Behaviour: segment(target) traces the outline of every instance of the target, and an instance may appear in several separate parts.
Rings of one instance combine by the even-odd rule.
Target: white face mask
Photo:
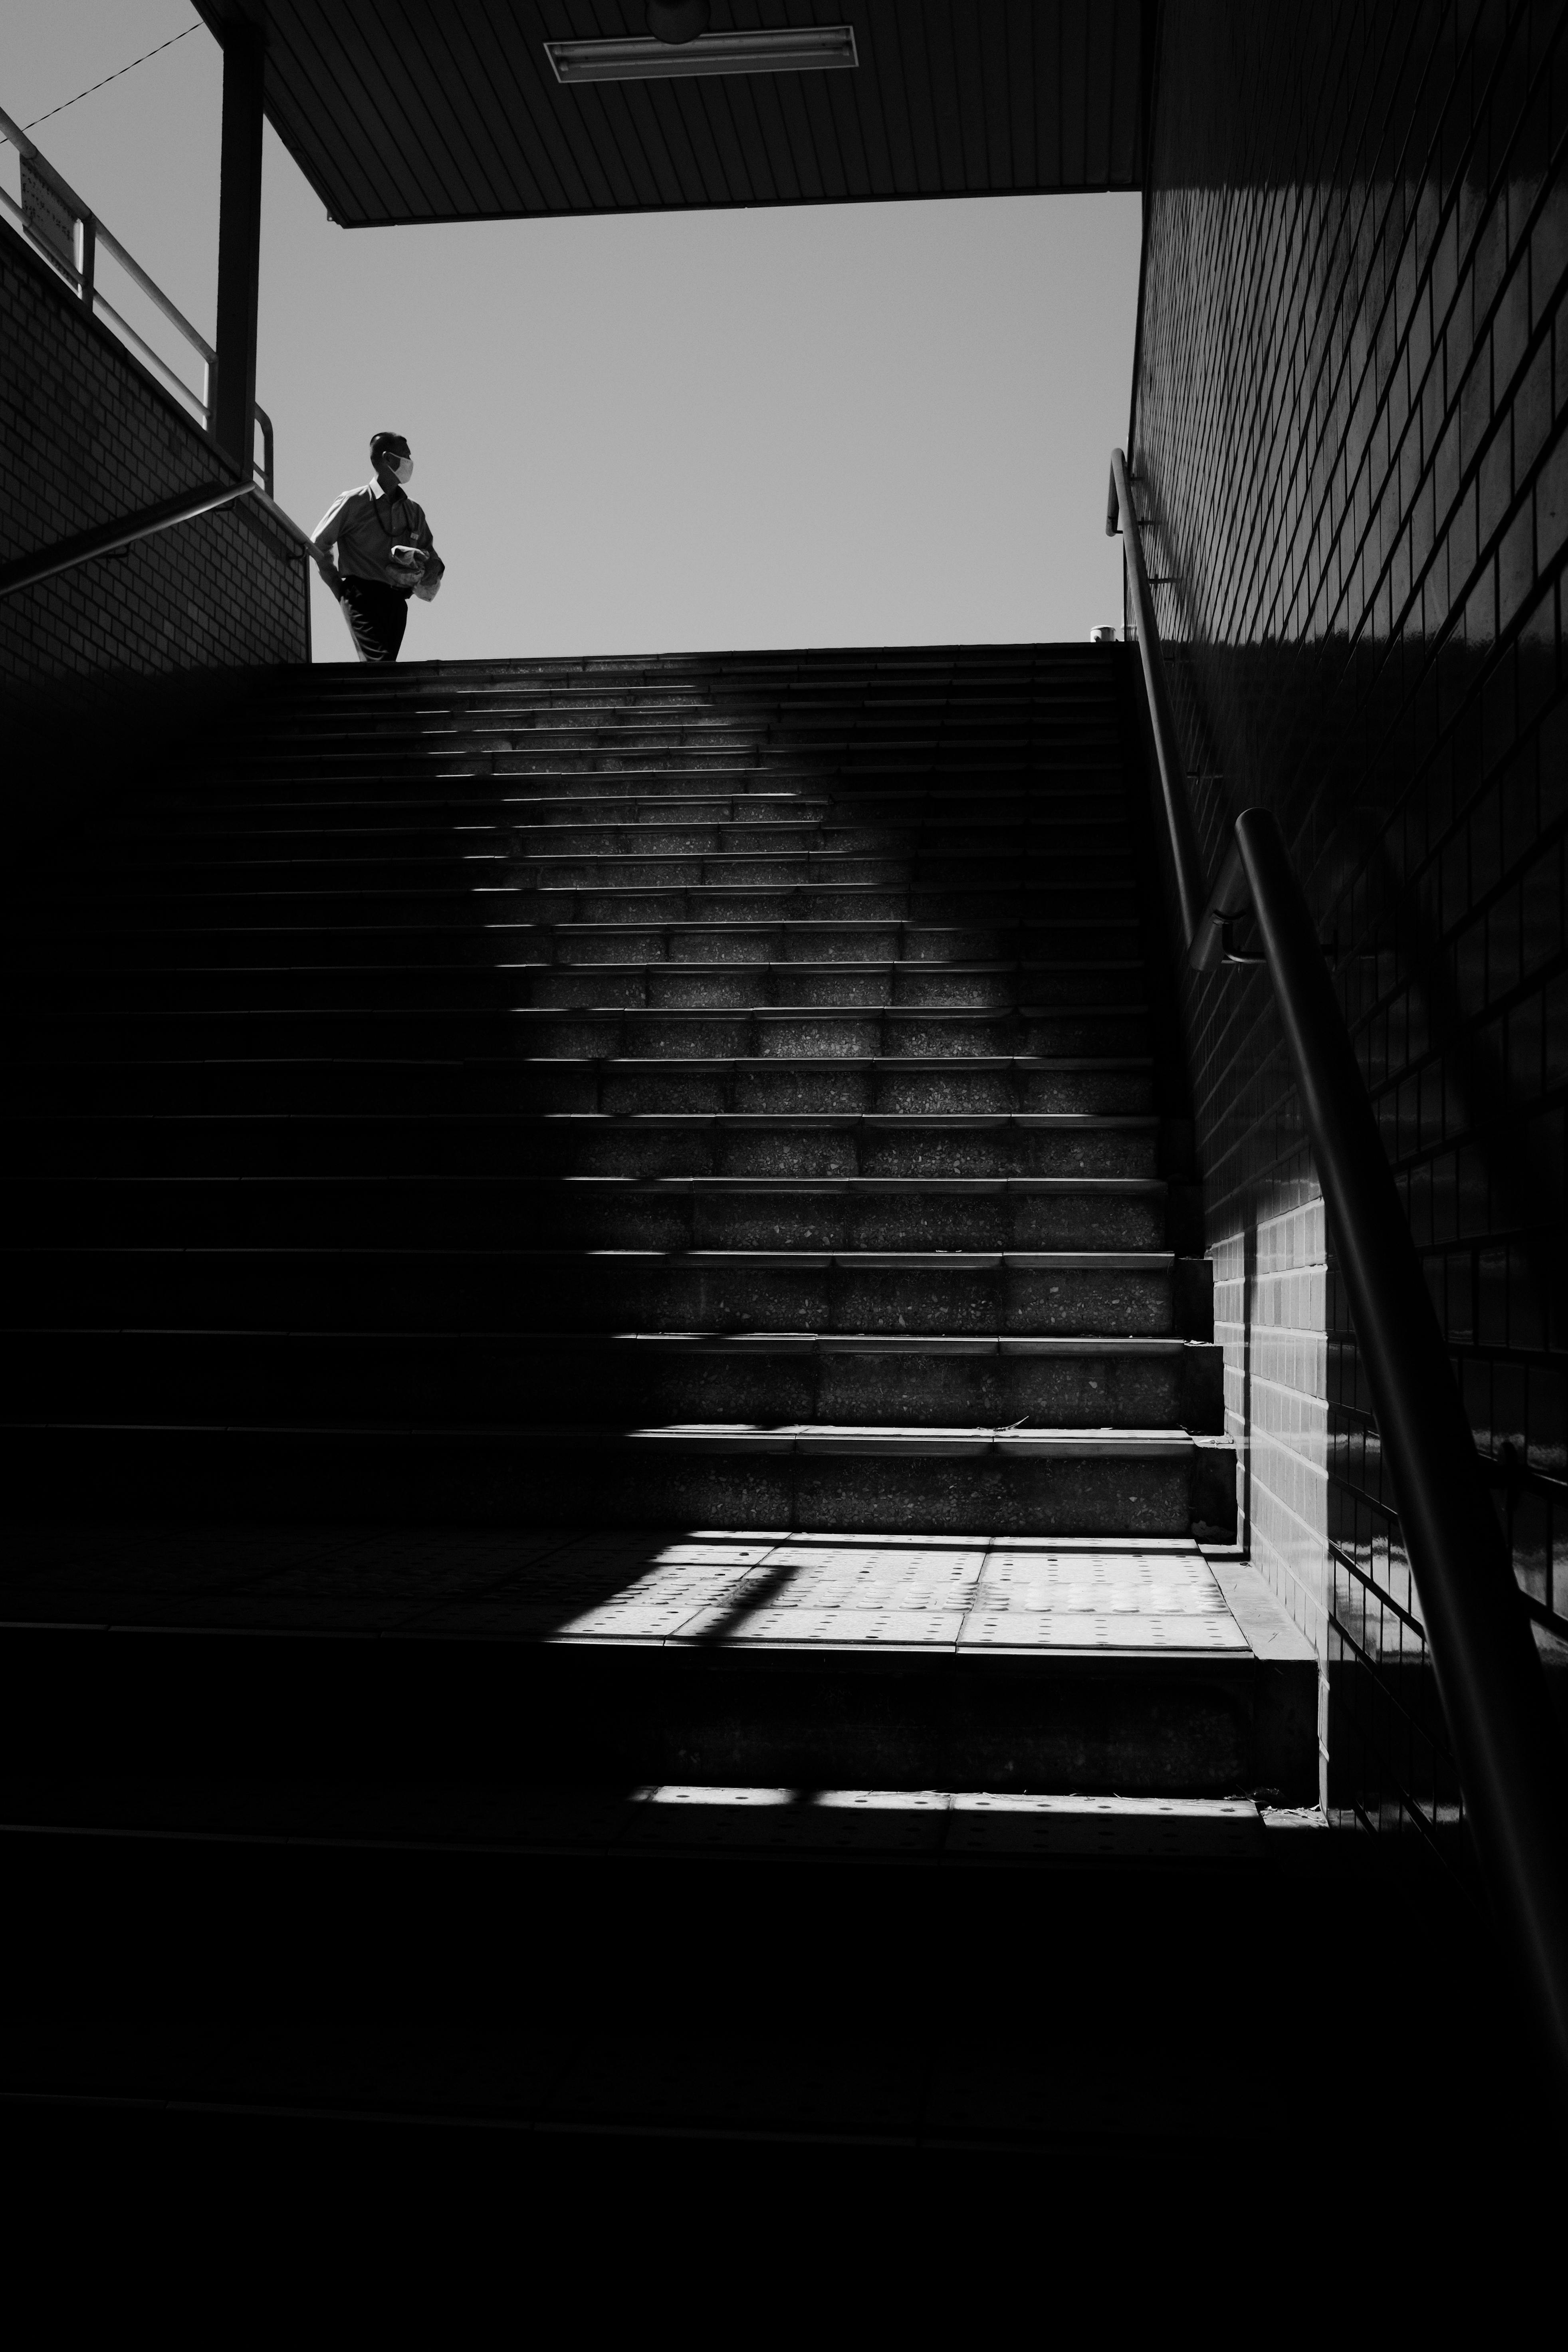
[[[400,482],[405,484],[411,479],[414,468],[411,457],[395,458],[392,459],[392,468]]]

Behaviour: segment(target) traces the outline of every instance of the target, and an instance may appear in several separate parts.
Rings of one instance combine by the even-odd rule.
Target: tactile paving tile
[[[961,1791],[949,1798],[943,1852],[955,1859],[984,1859],[1010,1854],[1071,1857],[1143,1858],[1247,1857],[1260,1851],[1264,1833],[1256,1806],[1248,1800],[1134,1799],[1113,1797],[1002,1795]]]
[[[821,1535],[760,1529],[468,1531],[303,1529],[276,1548],[249,1545],[245,1529],[147,1530],[139,1549],[149,1559],[145,1613],[166,1615],[170,1592],[191,1591],[200,1607],[181,1606],[194,1622],[373,1626],[586,1643],[1006,1649],[1013,1652],[1170,1650],[1247,1652],[1247,1643],[1201,1552],[1181,1540],[988,1538],[877,1533]],[[100,1557],[89,1540],[77,1566],[86,1606]]]
[[[639,1801],[627,1812],[622,1834],[632,1843],[710,1845],[938,1854],[947,1833],[950,1797],[942,1791],[814,1790],[766,1788],[711,1788],[700,1785],[669,1784],[639,1791]]]
[[[769,1551],[770,1565],[786,1560],[796,1569],[895,1576],[920,1574],[974,1577],[982,1571],[988,1547],[984,1538],[966,1544],[839,1539],[785,1538]]]
[[[1155,1580],[1217,1591],[1206,1562],[1195,1549],[1184,1554],[1165,1551],[1094,1550],[1075,1548],[1048,1550],[1025,1549],[1014,1544],[994,1544],[987,1551],[983,1573],[987,1583],[1021,1582],[1092,1581],[1100,1584],[1143,1585]]]
[[[993,1614],[1003,1612],[1081,1615],[1130,1616],[1143,1614],[1221,1618],[1228,1614],[1221,1594],[1212,1600],[1203,1593],[1162,1584],[1138,1589],[1066,1583],[1056,1586],[1034,1585],[994,1589],[983,1586],[973,1594],[973,1612]]]
[[[622,1819],[621,1836],[630,1843],[895,1852],[963,1863],[1027,1859],[1256,1858],[1265,1832],[1252,1801],[897,1790],[667,1784],[640,1790]]]
[[[736,1536],[715,1530],[651,1546],[630,1539],[580,1538],[540,1564],[530,1591],[578,1602],[560,1618],[555,1639],[788,1646],[952,1647],[1037,1651],[1247,1651],[1247,1643],[1201,1552],[1168,1541],[1144,1551],[1121,1545],[908,1538]]]
[[[962,1611],[792,1607],[766,1604],[753,1612],[716,1610],[711,1622],[705,1619],[689,1623],[682,1630],[682,1640],[721,1639],[728,1646],[772,1643],[787,1646],[829,1644],[889,1646],[951,1646],[957,1641],[963,1620]]]
[[[679,1633],[689,1621],[704,1612],[707,1599],[687,1598],[649,1601],[616,1601],[584,1611],[562,1622],[552,1637],[561,1641],[635,1643],[665,1641]]]
[[[1194,1614],[1160,1616],[1141,1612],[1121,1612],[1091,1615],[1057,1611],[1011,1610],[991,1612],[976,1608],[963,1620],[960,1646],[1033,1650],[1247,1651],[1246,1635],[1233,1619]]]

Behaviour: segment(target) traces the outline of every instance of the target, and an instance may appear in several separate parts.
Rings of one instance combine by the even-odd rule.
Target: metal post
[[[212,427],[217,443],[248,481],[253,465],[258,320],[262,153],[264,47],[260,31],[247,24],[237,24],[225,30],[218,271],[216,389]]]
[[[81,300],[90,318],[94,309],[97,235],[95,218],[89,212],[79,218],[80,257],[79,268]]]
[[[268,498],[274,496],[274,432],[270,418],[258,403],[254,409],[255,421],[260,425],[262,431],[263,453],[261,472],[263,487]]]
[[[1524,1976],[1558,2070],[1560,2094],[1568,2092],[1568,1794],[1549,1695],[1502,1538],[1483,1485],[1470,1429],[1323,955],[1278,824],[1268,811],[1252,807],[1237,818],[1236,838],[1269,968],[1313,1158],[1332,1223],[1336,1253],[1396,1498],[1438,1686],[1488,1893]]]

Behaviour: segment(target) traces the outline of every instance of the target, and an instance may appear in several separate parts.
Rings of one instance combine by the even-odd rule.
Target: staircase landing
[[[219,1779],[353,1771],[626,1789],[687,1778],[732,1784],[1226,1799],[1257,1790],[1276,1803],[1315,1801],[1316,1667],[1310,1648],[1248,1565],[1188,1542],[818,1535],[763,1531],[174,1525],[120,1528],[37,1526],[14,1530],[0,1594],[0,1656],[8,1686],[10,1772],[117,1756],[126,1769]]]

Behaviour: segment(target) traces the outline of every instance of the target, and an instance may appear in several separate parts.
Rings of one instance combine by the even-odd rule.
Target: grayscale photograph
[[[0,1566],[0,2119],[17,2248],[58,2300],[39,2341],[142,2323],[204,2343],[647,2329],[893,2333],[930,2240],[981,2352],[1048,2261],[1152,2296],[1199,2257],[1259,2264],[1271,2218],[1393,2280],[1563,2223],[1568,2115],[1568,0],[0,0],[0,744],[5,784],[7,1463]]]

